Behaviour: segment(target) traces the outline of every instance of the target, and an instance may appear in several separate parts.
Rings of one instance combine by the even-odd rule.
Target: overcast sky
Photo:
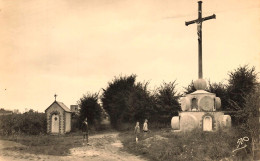
[[[185,26],[185,21],[197,19],[198,5],[196,0],[54,0],[21,0],[13,1],[1,0],[0,5],[0,108],[25,110],[25,108],[37,110],[43,112],[54,100],[54,93],[58,95],[57,100],[65,103],[68,107],[77,102],[85,92],[101,92],[101,88],[106,88],[108,82],[112,80],[114,76],[136,74],[138,81],[149,81],[151,90],[160,85],[163,81],[168,82],[176,80],[179,92],[192,81],[198,78],[198,50],[196,24]],[[242,65],[248,64],[255,67],[258,73],[260,69],[260,0],[204,0],[202,4],[202,16],[209,16],[215,13],[217,18],[203,23],[203,77],[212,82],[224,82],[228,77],[227,73]]]

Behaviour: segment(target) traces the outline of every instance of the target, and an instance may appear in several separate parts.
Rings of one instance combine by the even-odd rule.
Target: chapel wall
[[[66,114],[66,121],[65,132],[70,132],[71,130],[71,113],[66,112],[65,116]]]
[[[57,113],[59,116],[60,123],[59,124],[59,133],[61,134],[65,133],[64,114],[64,110],[57,104],[55,103],[46,111],[47,115],[47,133],[51,133],[51,124],[52,126],[51,118],[52,114]]]

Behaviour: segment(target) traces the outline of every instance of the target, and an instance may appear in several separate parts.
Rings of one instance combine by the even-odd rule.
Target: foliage
[[[145,83],[138,83],[134,84],[133,88],[130,90],[128,99],[127,104],[129,112],[127,116],[126,114],[124,121],[134,122],[135,121],[142,121],[146,119],[148,119],[151,121],[155,121],[155,118],[153,117],[156,112],[154,108],[155,106],[155,100],[154,98],[147,88],[148,88],[148,84],[147,82]]]
[[[240,126],[241,130],[248,134],[251,138],[259,140],[259,133],[258,135],[259,130],[259,117],[260,99],[260,85],[258,85],[254,92],[249,94],[247,97],[246,95],[244,107],[242,110],[239,110],[236,116],[240,118]],[[241,119],[242,118],[244,119]]]
[[[227,89],[228,92],[230,105],[233,110],[239,110],[244,108],[245,107],[244,105],[246,101],[245,99],[247,95],[248,95],[253,92],[254,92],[255,89],[257,84],[257,74],[255,71],[255,67],[249,68],[248,65],[244,65],[246,66],[239,67],[233,72],[229,72],[228,86]]]
[[[221,106],[223,111],[227,110],[229,106],[228,99],[229,98],[227,90],[227,85],[226,85],[222,83],[210,83],[209,81],[209,86],[207,90],[208,92],[215,93],[217,97],[219,97],[221,100]]]
[[[248,110],[246,104],[247,100],[252,93],[256,90],[258,82],[257,81],[257,74],[255,71],[255,67],[250,68],[248,65],[244,65],[246,66],[239,67],[232,72],[229,73],[228,85],[227,88],[228,98],[228,102],[230,109],[234,111],[238,111],[238,112],[231,114],[232,120],[233,125],[237,125],[240,126],[244,124],[248,121],[249,117],[248,113],[244,112]]]
[[[102,97],[102,101],[104,109],[106,110],[110,117],[111,125],[116,128],[121,128],[119,127],[125,125],[128,123],[132,123],[136,121],[142,122],[147,119],[151,122],[169,123],[171,117],[177,114],[177,112],[180,108],[178,101],[178,96],[175,88],[176,86],[175,82],[165,83],[158,88],[153,92],[149,91],[148,88],[149,82],[136,82],[136,75],[131,75],[130,76],[120,77],[116,78],[111,82],[109,82],[108,88],[104,90]]]
[[[106,111],[110,117],[111,124],[114,128],[121,129],[123,126],[128,124],[129,122],[142,121],[147,118],[153,120],[154,117],[151,116],[157,112],[154,109],[155,100],[154,98],[148,89],[148,82],[142,82],[144,83],[136,82],[136,75],[131,75],[122,77],[124,76],[117,77],[111,82],[109,82],[108,88],[103,90],[102,100],[103,106]]]
[[[46,115],[43,113],[33,112],[32,110],[29,112],[27,112],[23,114],[16,114],[0,116],[0,129],[1,135],[8,135],[21,134],[36,135],[46,133],[47,126]]]
[[[180,96],[177,92],[176,89],[176,85],[175,81],[173,82],[165,83],[165,82],[158,88],[157,88],[155,93],[156,107],[156,114],[157,114],[156,118],[157,118],[159,122],[167,122],[169,123],[172,117],[178,115],[178,111],[180,111],[180,105],[178,101],[178,100]]]
[[[88,94],[84,95],[83,96],[79,101],[80,112],[79,119],[79,124],[80,126],[85,119],[87,117],[89,125],[94,126],[99,126],[99,125],[101,121],[102,113],[102,109],[99,103],[98,102],[98,93],[93,93],[95,94],[86,93]]]
[[[135,136],[130,132],[121,133],[120,138],[124,145],[124,149],[134,154],[145,158],[145,159],[162,161],[175,160],[187,161],[194,160],[220,160],[225,158],[227,160],[239,160],[240,158],[235,153],[235,156],[231,156],[233,155],[232,151],[236,148],[237,144],[237,139],[240,137],[234,128],[229,131],[218,131],[213,133],[211,132],[204,132],[197,130],[185,133],[185,132],[174,133],[169,129],[161,129],[163,130],[155,131],[149,133],[145,136],[141,135],[138,143],[135,142]],[[250,156],[246,156],[247,158]]]
[[[241,66],[231,72],[229,72],[229,75],[228,84],[220,83],[214,83],[208,82],[209,85],[205,90],[212,93],[215,93],[217,97],[220,97],[222,102],[222,110],[228,111],[233,110],[237,111],[242,109],[246,106],[244,106],[246,99],[245,101],[246,96],[253,92],[256,87],[257,83],[258,85],[257,78],[257,74],[255,71],[255,67],[250,68],[248,65],[244,65],[246,66]],[[196,91],[193,81],[186,87],[184,87],[184,94],[188,94],[193,92]]]
[[[190,84],[186,87],[184,87],[184,93],[183,91],[184,95],[192,93],[196,91],[196,89],[194,85],[193,80],[192,80]]]
[[[103,92],[101,100],[103,105],[103,107],[109,115],[110,116],[110,120],[112,127],[117,128],[121,122],[122,121],[127,118],[125,116],[129,115],[130,109],[129,111],[128,100],[130,93],[133,89],[136,78],[136,75],[130,75],[129,77],[125,76],[115,77],[113,81],[108,83],[108,87],[105,89],[103,89]]]

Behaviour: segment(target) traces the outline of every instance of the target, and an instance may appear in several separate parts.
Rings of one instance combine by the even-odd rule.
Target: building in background
[[[79,114],[79,106],[77,105],[70,105],[70,109],[72,113]]]
[[[15,114],[20,114],[20,113],[19,109],[14,109],[13,112]]]
[[[13,114],[13,112],[9,110],[4,110],[6,109],[2,108],[0,110],[0,116],[5,115],[9,115]]]

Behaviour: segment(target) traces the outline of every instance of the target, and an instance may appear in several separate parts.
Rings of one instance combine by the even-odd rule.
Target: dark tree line
[[[110,117],[111,125],[116,128],[120,127],[121,123],[132,123],[138,121],[143,122],[144,119],[148,119],[152,122],[169,122],[172,116],[177,113],[180,108],[178,101],[179,96],[178,95],[175,88],[175,82],[165,83],[154,91],[150,91],[148,88],[149,82],[136,82],[136,75],[132,75],[128,76],[121,76],[115,79],[109,83],[107,88],[103,89],[103,93],[101,99],[103,104],[103,108],[106,110]]]
[[[110,118],[111,124],[113,127],[118,128],[123,123],[132,123],[136,121],[142,121],[147,118],[150,122],[169,123],[172,116],[177,115],[180,108],[179,99],[180,95],[176,90],[176,83],[175,81],[167,83],[164,82],[161,86],[152,91],[148,89],[149,82],[136,82],[136,75],[132,75],[128,76],[120,76],[113,79],[103,91],[101,95],[96,94],[90,95],[92,94],[85,95],[80,100],[81,113],[80,120],[82,120],[87,115],[91,124],[93,124],[100,121],[99,117],[102,117],[102,111],[106,111]],[[248,105],[248,96],[254,92],[258,85],[257,78],[257,74],[254,67],[251,68],[247,65],[239,67],[233,71],[228,73],[228,77],[227,84],[221,83],[213,83],[209,82],[206,91],[217,94],[215,95],[221,98],[223,111],[238,111],[231,114],[235,124],[238,125],[245,123],[249,118],[243,113],[247,107],[246,102]],[[192,81],[191,84],[186,87],[183,95],[193,92],[196,90]],[[103,108],[99,105],[98,100],[100,98]]]

